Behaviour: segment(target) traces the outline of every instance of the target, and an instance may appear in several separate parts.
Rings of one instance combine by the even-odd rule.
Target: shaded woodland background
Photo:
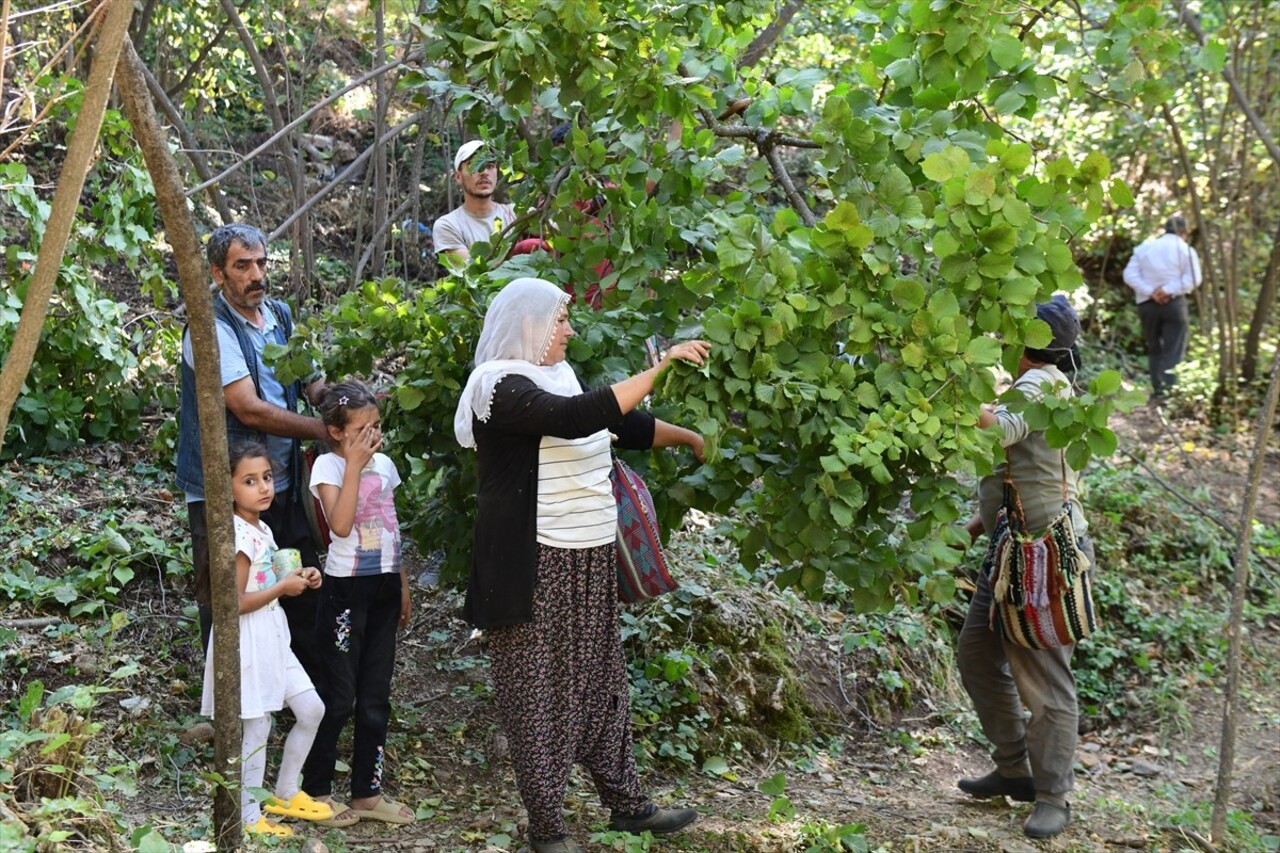
[[[600,316],[583,317],[578,356],[605,376],[625,371],[646,335],[719,334],[723,398],[710,401],[696,376],[672,380],[658,406],[683,402],[722,460],[694,473],[652,461],[670,527],[689,517],[689,557],[706,584],[627,623],[644,761],[678,785],[746,779],[766,801],[748,843],[717,823],[689,849],[838,849],[886,841],[903,819],[833,818],[846,805],[825,801],[807,818],[795,786],[818,782],[841,751],[819,735],[835,719],[904,761],[969,748],[973,727],[949,682],[945,636],[965,586],[943,529],[959,512],[985,449],[962,414],[991,387],[954,383],[951,365],[996,366],[1002,353],[971,341],[1024,331],[1031,295],[1074,284],[1090,342],[1085,382],[1117,369],[1130,389],[1146,382],[1137,316],[1120,274],[1134,247],[1177,211],[1188,215],[1206,276],[1195,296],[1193,345],[1177,396],[1163,410],[1141,409],[1093,423],[1085,410],[1062,437],[1088,449],[1100,536],[1115,573],[1098,590],[1114,629],[1080,655],[1082,698],[1099,727],[1099,768],[1116,767],[1123,742],[1191,767],[1187,744],[1216,742],[1214,694],[1230,671],[1226,638],[1245,634],[1246,761],[1274,770],[1274,628],[1280,547],[1266,389],[1275,359],[1280,253],[1280,5],[1242,0],[928,4],[856,0],[680,4],[638,11],[619,3],[154,2],[135,2],[128,32],[174,150],[199,233],[231,220],[255,222],[272,236],[272,285],[312,320],[282,363],[373,375],[393,396],[388,416],[413,509],[401,514],[423,554],[444,547],[446,583],[463,565],[469,476],[443,432],[489,286],[522,271],[578,282],[605,257],[614,261],[614,296]],[[0,652],[8,733],[0,743],[0,841],[22,849],[143,849],[149,835],[178,838],[122,778],[182,783],[209,758],[185,737],[199,664],[182,638],[189,557],[171,482],[178,339],[186,316],[173,252],[134,130],[112,94],[30,373],[18,383],[4,439]],[[109,3],[0,1],[0,351],[9,357]],[[483,788],[494,746],[485,717],[484,659],[451,616],[447,592],[427,592],[405,686],[400,770],[420,809],[442,816],[439,843],[497,847],[518,834],[518,814],[493,816],[491,833],[443,810],[428,788],[466,780]],[[1209,821],[1203,777],[1178,795],[1113,792],[1096,815],[1118,826],[1130,802],[1147,850],[1203,845],[1276,850],[1273,772]],[[448,171],[457,144],[478,134],[502,150],[505,193],[528,213],[458,275],[445,276],[431,253],[429,223],[461,202]],[[157,766],[103,752],[104,724],[119,719]],[[901,368],[894,378],[831,365],[835,342],[852,355]],[[523,233],[549,236],[556,253],[506,260],[505,249]],[[983,318],[1009,277],[1029,284],[1020,304]],[[607,230],[576,212],[574,201],[600,194]],[[795,642],[815,664],[796,672],[775,650]],[[904,415],[925,399],[954,433]],[[935,250],[942,232],[955,235],[964,270]],[[440,722],[418,703],[440,690],[451,709]],[[793,340],[795,363],[759,366]],[[550,144],[552,127],[575,126],[565,147]],[[904,814],[930,808],[927,783]],[[930,346],[953,332],[961,341],[947,353]],[[867,299],[831,296],[834,281]],[[114,689],[148,705],[116,706]],[[924,843],[959,850],[946,832]],[[993,190],[971,183],[992,171]]]

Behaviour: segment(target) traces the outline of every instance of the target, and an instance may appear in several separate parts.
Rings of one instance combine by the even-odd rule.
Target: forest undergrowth
[[[703,813],[698,825],[666,849],[697,851],[778,850],[1023,850],[1020,808],[965,800],[953,790],[956,776],[982,772],[986,762],[977,723],[957,682],[951,648],[964,608],[966,577],[951,604],[902,606],[884,614],[858,615],[840,587],[814,603],[772,586],[769,566],[750,573],[738,563],[718,520],[694,513],[672,545],[683,586],[676,594],[623,614],[637,743],[644,776],[660,800],[692,803]],[[173,850],[209,834],[210,731],[197,715],[202,669],[192,618],[184,517],[149,447],[106,444],[5,467],[0,531],[6,554],[0,574],[0,680],[5,698],[0,746],[0,850]],[[1043,849],[1193,851],[1206,829],[1216,761],[1231,541],[1218,523],[1189,508],[1171,489],[1225,516],[1240,456],[1172,411],[1134,412],[1119,429],[1123,442],[1141,450],[1141,464],[1096,465],[1089,473],[1088,507],[1101,567],[1095,589],[1104,627],[1076,653],[1083,719],[1072,829]],[[329,850],[516,850],[524,828],[503,738],[496,726],[484,643],[458,618],[459,594],[415,584],[414,616],[397,660],[390,765],[395,792],[418,811],[419,823],[398,831],[363,825],[322,836]],[[1231,832],[1235,850],[1280,850],[1280,706],[1272,687],[1280,670],[1279,529],[1271,516],[1256,528],[1257,570],[1248,606],[1245,704]],[[648,850],[652,840],[610,834],[585,777],[574,776],[570,820],[601,849]]]

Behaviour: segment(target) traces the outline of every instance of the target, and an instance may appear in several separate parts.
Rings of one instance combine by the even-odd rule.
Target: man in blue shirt
[[[269,510],[261,515],[281,548],[298,548],[304,566],[318,566],[318,559],[303,501],[308,500],[302,480],[301,439],[327,439],[327,431],[320,419],[299,414],[296,406],[303,383],[282,384],[261,357],[266,343],[285,344],[293,330],[292,314],[283,302],[266,297],[267,248],[265,235],[253,226],[234,224],[220,227],[211,234],[206,248],[211,274],[220,291],[213,301],[229,442],[250,438],[264,441],[272,457],[275,479],[275,497]],[[186,492],[202,641],[207,650],[212,619],[208,543],[193,354],[189,331],[183,331],[176,482]],[[290,625],[293,650],[313,680],[317,677],[313,635],[318,594],[310,589],[298,596],[281,600]],[[317,399],[324,383],[318,380],[305,387],[308,399]]]

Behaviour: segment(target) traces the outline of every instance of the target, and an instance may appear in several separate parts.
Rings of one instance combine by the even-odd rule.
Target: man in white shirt
[[[1176,382],[1176,376],[1171,371],[1184,358],[1188,336],[1188,309],[1185,297],[1202,281],[1201,268],[1197,252],[1187,244],[1188,225],[1184,215],[1174,215],[1167,220],[1164,234],[1137,247],[1123,273],[1124,282],[1134,291],[1148,352],[1148,363],[1154,398],[1161,398]]]
[[[433,241],[435,249],[442,262],[455,261],[466,262],[470,257],[469,248],[479,241],[489,241],[513,221],[515,217],[513,205],[495,202],[493,197],[498,181],[497,163],[493,153],[482,140],[472,140],[460,146],[454,157],[454,180],[463,191],[464,201],[461,206],[436,220],[433,227]]]

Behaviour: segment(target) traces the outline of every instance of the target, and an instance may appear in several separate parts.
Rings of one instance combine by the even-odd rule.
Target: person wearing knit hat
[[[1052,364],[1069,377],[1080,367],[1079,351],[1076,343],[1081,331],[1079,318],[1075,310],[1062,294],[1057,294],[1048,302],[1036,305],[1037,318],[1046,323],[1050,328],[1052,335],[1051,341],[1042,349],[1025,348],[1026,357],[1032,362],[1043,364]]]
[[[1023,827],[1028,838],[1049,838],[1062,832],[1072,819],[1068,797],[1074,786],[1074,765],[1078,731],[1078,708],[1071,658],[1074,645],[1034,650],[1005,639],[991,621],[992,591],[984,572],[978,572],[977,584],[958,641],[956,657],[962,681],[992,748],[993,770],[984,776],[959,779],[959,789],[978,798],[1004,797],[1035,804]],[[1094,552],[1080,498],[1080,476],[1070,468],[1061,449],[1048,447],[1043,431],[1032,431],[1021,413],[1002,405],[981,408],[979,426],[998,430],[1006,460],[978,483],[979,510],[965,526],[972,538],[994,531],[1003,496],[1006,470],[1018,490],[1029,531],[1043,531],[1063,509],[1064,493],[1080,551],[1094,572]],[[1045,347],[1023,349],[1012,389],[1035,401],[1050,393],[1067,399],[1074,394],[1066,369],[1079,366],[1073,351],[1080,333],[1080,321],[1074,309],[1062,296],[1036,306],[1036,317],[1048,324],[1053,337]]]
[[[497,161],[493,151],[483,140],[472,140],[462,144],[453,157],[454,181],[462,191],[464,199],[461,206],[437,219],[433,225],[432,234],[435,251],[442,261],[449,259],[465,263],[470,257],[470,249],[475,243],[491,240],[515,219],[514,206],[495,201],[493,197],[498,183]]]

